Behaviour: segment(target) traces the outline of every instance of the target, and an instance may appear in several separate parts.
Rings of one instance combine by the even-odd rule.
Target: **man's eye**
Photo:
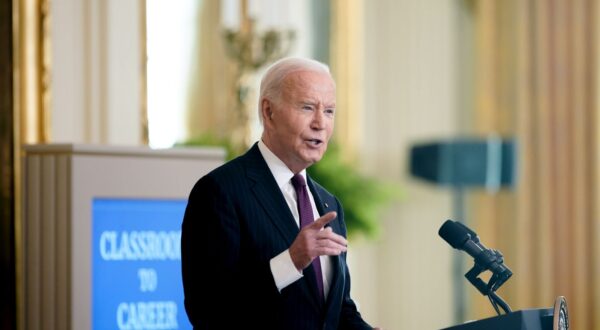
[[[312,111],[313,109],[313,107],[308,105],[304,105],[302,108],[303,110]]]
[[[335,112],[335,109],[325,109],[325,114],[333,116]]]

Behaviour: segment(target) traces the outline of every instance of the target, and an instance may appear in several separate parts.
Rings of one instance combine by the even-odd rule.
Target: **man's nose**
[[[311,128],[316,129],[323,129],[325,125],[325,109],[320,107],[314,112],[311,124]]]

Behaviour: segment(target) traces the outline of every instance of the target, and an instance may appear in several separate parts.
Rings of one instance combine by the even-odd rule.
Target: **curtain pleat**
[[[593,0],[533,0],[481,1],[473,2],[476,41],[475,117],[473,130],[480,135],[495,134],[516,138],[518,145],[517,186],[494,194],[483,192],[474,193],[470,200],[471,222],[487,244],[502,251],[507,265],[513,269],[514,275],[499,292],[514,309],[551,307],[556,296],[566,296],[573,329],[600,329],[600,319],[596,310],[600,297],[599,269],[598,220],[597,172],[598,164],[597,105],[596,32],[597,8]],[[489,317],[494,311],[473,293],[471,318]]]
[[[336,107],[340,111],[336,111],[336,119],[335,138],[341,148],[347,160],[355,160],[362,139],[361,120],[363,111],[364,75],[362,70],[364,58],[364,24],[363,19],[364,5],[363,0],[332,0],[331,5],[331,50],[330,61],[332,74],[336,82],[336,90],[337,94]]]

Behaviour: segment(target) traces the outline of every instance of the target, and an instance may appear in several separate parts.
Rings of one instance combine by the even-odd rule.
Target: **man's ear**
[[[271,101],[269,100],[265,98],[264,97],[261,101],[261,115],[264,123],[268,122],[267,121],[272,119],[273,110]]]

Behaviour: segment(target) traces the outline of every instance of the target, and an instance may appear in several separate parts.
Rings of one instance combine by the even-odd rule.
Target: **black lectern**
[[[549,308],[547,309],[543,309],[521,310],[498,316],[471,322],[447,328],[443,330],[477,330],[481,329],[492,330],[552,330],[553,313],[553,309]]]
[[[517,311],[476,321],[469,322],[451,327],[443,329],[442,330],[535,330],[569,330],[568,316],[565,298],[561,296],[556,299],[554,308],[540,309],[530,309]]]

